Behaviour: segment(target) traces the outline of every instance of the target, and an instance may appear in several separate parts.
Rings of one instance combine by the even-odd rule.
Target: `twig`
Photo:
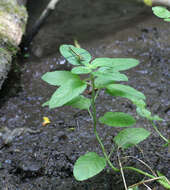
[[[119,151],[118,153],[117,151],[118,161],[120,168],[120,170],[122,177],[125,189],[126,190],[128,190],[125,178],[122,166],[119,155]]]
[[[22,47],[23,45],[23,47],[28,46],[29,46],[30,43],[36,35],[44,23],[47,18],[52,12],[55,8],[56,4],[61,0],[51,0],[45,9],[42,13],[39,18],[35,23],[30,31],[23,39]]]
[[[154,123],[153,121],[152,124],[152,125],[155,130],[160,136],[164,141],[168,143],[169,142],[168,139],[165,138],[159,131],[157,127]]]
[[[151,188],[144,183],[143,184],[147,189],[148,190],[153,190]]]
[[[155,178],[142,181],[139,182],[128,187],[128,188],[132,188],[140,185],[146,183],[150,182],[161,179],[167,179],[165,180],[169,183],[168,179],[163,176],[159,177],[155,177]]]
[[[155,172],[154,172],[150,166],[143,161],[139,159],[132,156],[127,156],[124,158],[132,158],[137,160],[147,167],[153,174],[155,176],[157,176]]]

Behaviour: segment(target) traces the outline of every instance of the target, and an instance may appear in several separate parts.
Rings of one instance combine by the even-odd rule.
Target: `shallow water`
[[[32,44],[29,58],[18,57],[1,94],[0,101],[0,125],[11,129],[27,127],[33,130],[41,130],[40,133],[31,134],[28,132],[13,139],[11,145],[7,147],[2,147],[0,151],[0,160],[1,164],[0,173],[0,184],[2,190],[6,188],[14,190],[35,189],[57,189],[85,190],[104,189],[108,190],[117,189],[123,189],[123,184],[120,175],[107,170],[94,178],[85,182],[76,182],[72,175],[73,164],[79,156],[88,151],[95,151],[101,154],[99,147],[93,134],[91,120],[86,111],[80,111],[67,107],[50,110],[41,106],[50,96],[55,89],[41,80],[41,76],[48,71],[70,69],[70,67],[58,53],[58,45],[65,43],[73,43],[74,38],[78,40],[82,47],[88,49],[94,57],[132,57],[140,60],[140,65],[132,70],[125,72],[129,78],[128,84],[143,92],[146,95],[148,108],[155,114],[159,114],[165,120],[161,124],[160,130],[167,138],[169,131],[169,118],[170,112],[169,91],[170,35],[170,27],[165,23],[156,18],[146,9],[142,6],[131,1],[115,1],[111,0],[103,1],[87,0],[82,1],[78,0],[71,1],[65,0],[59,4],[56,10],[47,21],[34,40]],[[144,152],[144,159],[138,148],[134,148],[126,152],[127,155],[133,155],[146,161],[154,170],[158,170],[170,177],[168,161],[169,161],[168,153],[167,149],[162,147],[163,142],[151,127],[147,121],[141,119],[136,123],[137,127],[144,127],[153,132],[152,136],[147,140],[141,143],[140,147]],[[136,116],[135,107],[128,101],[120,99],[115,99],[105,94],[102,90],[99,97],[97,107],[98,115],[103,115],[105,111],[124,111],[132,114]],[[112,139],[119,130],[98,125],[98,131],[105,143],[107,150],[110,150]],[[36,2],[33,9],[30,4],[28,9],[32,10],[28,27],[32,25],[33,22],[46,3],[46,0],[40,3]],[[143,177],[132,172],[126,172],[126,179],[129,186]],[[44,116],[50,117],[51,123],[43,128],[42,124]],[[142,165],[134,160],[129,160],[126,164],[144,168]],[[158,189],[162,189],[155,183],[149,185]],[[112,159],[117,165],[117,158],[115,154]]]

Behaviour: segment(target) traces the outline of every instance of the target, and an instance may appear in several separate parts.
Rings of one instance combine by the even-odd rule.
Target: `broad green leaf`
[[[43,80],[52,85],[59,85],[57,86],[63,85],[70,80],[79,80],[79,76],[78,76],[74,74],[69,71],[56,71],[52,72],[48,72],[46,73],[42,76],[42,80]]]
[[[76,179],[76,180],[81,181],[86,180],[96,175],[102,171],[106,166],[106,162],[105,158],[101,157],[94,152],[89,152],[84,155],[79,157],[76,162],[74,166],[73,174]]]
[[[119,132],[117,136],[113,138],[114,142],[118,145],[117,146],[122,148],[125,149],[133,146],[136,145],[145,139],[150,135],[150,132],[146,130],[143,128],[128,128],[126,129],[125,129]]]
[[[79,108],[80,110],[87,109],[88,110],[91,105],[91,100],[83,96],[79,96],[75,98],[69,102],[64,105],[68,105],[71,106],[75,108]]]
[[[107,67],[112,68],[114,72],[119,71],[126,70],[136,66],[139,64],[139,61],[135,59],[129,58],[97,58],[92,61],[91,66],[92,68],[103,67]]]
[[[90,68],[83,66],[77,66],[79,67],[74,67],[71,71],[72,73],[77,74],[87,74],[91,72],[92,70]]]
[[[114,127],[128,127],[134,125],[136,122],[134,118],[130,115],[122,112],[106,112],[103,117],[100,117],[99,119],[100,123],[106,124],[106,125]]]
[[[89,52],[84,49],[75,47],[76,46],[70,45],[61,45],[60,48],[60,53],[66,58],[68,62],[74,65],[80,65],[84,64],[86,65],[90,62],[91,58],[91,54],[90,56]]]
[[[95,80],[95,87],[98,88],[103,88],[107,85],[112,83],[116,81],[128,81],[128,79],[126,75],[122,74],[121,74],[118,72],[111,74],[101,74],[101,76],[97,74],[98,76]]]
[[[170,11],[168,11],[165,7],[157,6],[152,8],[153,12],[157,17],[162,18],[166,18],[164,19],[170,18]]]
[[[130,99],[131,101],[138,100],[140,99],[145,100],[145,98],[144,94],[129,86],[120,84],[110,84],[112,85],[107,85],[106,88],[107,89],[106,92],[114,96],[118,96]]]
[[[128,79],[126,75],[124,74],[119,73],[121,72],[108,72],[108,73],[97,71],[95,71],[91,73],[94,74],[92,75],[99,77],[109,77],[113,79],[113,77],[115,81],[128,81]]]
[[[86,83],[80,80],[75,80],[77,81],[69,81],[57,89],[52,96],[49,102],[49,108],[54,108],[62,106],[73,99],[80,95],[86,88],[87,87]]]

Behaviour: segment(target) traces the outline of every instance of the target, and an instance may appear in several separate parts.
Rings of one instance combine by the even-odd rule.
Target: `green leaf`
[[[95,80],[95,87],[98,88],[103,88],[107,85],[112,83],[116,81],[128,81],[128,80],[127,76],[118,72],[112,73],[102,73],[97,71],[92,73],[94,76],[98,76],[97,77]]]
[[[129,86],[120,84],[110,84],[112,85],[107,85],[106,88],[107,89],[106,92],[114,96],[118,96],[130,99],[131,101],[138,100],[140,99],[145,100],[145,98],[144,94]]]
[[[167,19],[163,19],[165,20],[163,21],[170,22],[170,18],[165,18]]]
[[[105,73],[104,71],[104,73],[99,71],[94,71],[96,72],[92,72],[93,75],[99,77],[106,77],[111,78],[115,81],[128,81],[128,79],[126,75],[124,74],[119,73],[121,72],[114,72],[110,73],[109,71],[109,73]]]
[[[73,99],[80,95],[86,88],[87,87],[86,83],[80,80],[75,80],[77,81],[69,81],[57,89],[52,96],[49,102],[49,109],[54,108],[62,106]]]
[[[91,105],[91,100],[83,96],[79,96],[75,98],[69,102],[64,105],[68,105],[71,106],[75,108],[79,108],[80,110],[87,109],[88,110]]]
[[[132,99],[133,103],[134,104],[138,107],[143,108],[145,108],[146,104],[142,99]]]
[[[163,147],[167,147],[170,146],[170,140],[169,138],[168,142],[163,145]]]
[[[159,180],[156,180],[163,186],[167,189],[170,189],[170,185],[168,181],[164,175],[158,171],[157,172],[158,176],[163,178]]]
[[[76,75],[71,73],[70,71],[55,71],[53,72],[49,72],[45,73],[42,77],[42,81],[43,80],[52,85],[59,85],[57,86],[63,85],[67,82],[71,80],[79,80],[79,76]]]
[[[84,49],[75,47],[76,46],[70,45],[61,45],[60,48],[60,53],[66,58],[68,62],[74,65],[79,65],[83,64],[86,65],[90,62],[91,58],[91,54],[90,56],[89,52]]]
[[[48,106],[49,106],[49,100],[47,101],[41,105],[43,106],[41,107]]]
[[[79,157],[76,162],[74,166],[73,174],[76,179],[76,180],[81,181],[86,180],[96,175],[102,171],[106,166],[106,162],[105,158],[101,157],[94,152],[89,152],[84,155]]]
[[[170,18],[170,11],[168,11],[165,7],[157,6],[152,8],[153,12],[157,17],[162,18],[166,18],[164,19]]]
[[[162,121],[163,119],[156,115],[152,116],[150,111],[148,110],[144,107],[137,107],[136,110],[138,114],[142,117],[149,119],[147,120],[156,121]]]
[[[135,59],[129,58],[97,58],[92,61],[91,66],[92,68],[103,67],[107,67],[112,68],[114,72],[119,71],[126,70],[136,66],[139,64],[139,61]]]
[[[98,88],[105,88],[106,86],[106,85],[114,83],[116,81],[128,81],[128,77],[127,79],[126,75],[121,74],[121,75],[108,76],[104,77],[105,76],[97,77],[95,80],[95,87]]]
[[[151,116],[151,112],[148,110],[144,108],[137,107],[136,111],[137,111],[138,114],[142,117],[150,118]]]
[[[77,74],[87,74],[91,72],[92,70],[90,68],[83,66],[79,66],[74,68],[71,70],[72,73]]]
[[[99,119],[100,123],[106,124],[106,125],[114,127],[128,127],[134,125],[136,122],[134,118],[130,115],[122,112],[106,112],[103,117],[100,117]]]
[[[150,135],[150,132],[146,130],[143,128],[127,128],[129,129],[125,129],[119,132],[117,136],[113,139],[115,143],[116,143],[118,147],[122,147],[124,149],[131,147],[138,144],[139,143],[145,139]]]

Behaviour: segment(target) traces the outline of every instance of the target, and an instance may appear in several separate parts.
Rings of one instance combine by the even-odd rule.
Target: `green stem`
[[[95,95],[94,101],[95,100],[96,100],[98,96],[100,90],[98,89]]]
[[[169,142],[168,139],[165,138],[160,132],[157,127],[154,123],[153,121],[152,124],[152,125],[155,130],[160,136],[162,139],[168,143]]]
[[[154,175],[148,174],[148,173],[141,170],[133,167],[127,167],[129,166],[125,167],[122,169],[132,170],[136,172],[144,175],[151,178],[152,179],[154,179],[158,176],[152,176]],[[167,183],[165,180],[161,179],[156,181],[158,182],[164,187],[168,189],[170,189],[170,186],[168,181],[167,179]],[[165,179],[165,176],[161,176],[164,177]]]
[[[120,170],[113,166],[113,165],[109,159],[108,155],[107,154],[103,144],[98,134],[96,129],[97,123],[96,111],[95,100],[96,99],[95,90],[94,78],[91,74],[92,89],[92,113],[93,123],[94,133],[102,149],[102,151],[107,161],[111,168],[115,171],[119,171]]]
[[[109,165],[115,172],[120,172],[120,169],[117,168],[111,163],[110,158],[107,154],[104,146],[97,132],[96,125],[97,127],[97,123],[96,108],[95,103],[96,97],[95,90],[94,77],[91,75],[90,77],[92,85],[92,102],[91,106],[92,108],[92,112],[89,111],[91,110],[88,110],[93,120],[93,123],[94,133],[101,147],[103,154]],[[150,174],[139,169],[132,167],[128,166],[123,168],[123,169],[127,170],[131,170],[141,174],[145,176],[147,176],[153,179],[153,178],[157,177]],[[163,185],[164,185],[162,181],[158,181]]]
[[[137,172],[138,173],[142,174],[151,178],[153,178],[157,177],[150,174],[148,174],[148,173],[136,168],[129,166],[126,167],[123,167],[123,169],[128,170],[132,170]]]

